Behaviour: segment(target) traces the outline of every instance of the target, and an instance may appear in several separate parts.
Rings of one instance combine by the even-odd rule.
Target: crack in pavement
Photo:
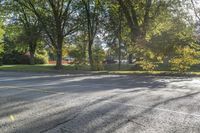
[[[93,104],[91,103],[87,104],[85,106],[78,110],[76,114],[65,120],[51,127],[40,132],[41,133],[47,133],[47,132],[56,128],[59,126],[60,126],[69,122],[77,118],[81,113],[82,112],[91,105]]]

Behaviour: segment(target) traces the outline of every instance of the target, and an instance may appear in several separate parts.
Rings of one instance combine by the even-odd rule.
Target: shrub
[[[87,62],[86,59],[86,55],[84,51],[82,50],[80,46],[71,46],[70,48],[69,46],[68,52],[68,56],[74,59],[73,62],[74,66],[75,64],[75,69],[77,70],[81,68],[81,64],[85,64]]]
[[[86,56],[84,51],[80,49],[80,47],[71,46],[68,51],[68,56],[69,56],[73,58],[74,58],[73,64],[74,62],[75,65],[79,64],[83,64],[86,63],[86,58],[85,60],[86,57],[84,56]]]
[[[158,56],[156,56],[154,52],[149,49],[140,49],[137,54],[138,54],[137,56],[139,57],[136,62],[136,68],[138,67],[142,69],[142,70],[151,71],[155,70],[158,66],[157,64],[163,60]]]
[[[138,66],[142,68],[142,70],[151,71],[155,70],[158,66],[154,63],[146,60],[141,60],[143,61],[138,61],[137,63],[137,67]]]
[[[39,50],[41,51],[37,51],[36,55],[35,53],[34,63],[37,64],[48,64],[49,63],[48,59],[49,60],[48,56],[48,52],[45,50]]]
[[[4,54],[0,53],[0,66],[3,65],[3,55]]]
[[[48,57],[44,55],[38,54],[37,54],[34,59],[35,64],[48,64]]]
[[[15,52],[11,53],[8,53],[3,55],[2,62],[2,63],[6,65],[21,64],[30,64],[30,56],[26,54]],[[36,54],[34,60],[35,64],[47,64],[48,62],[48,57],[46,53],[44,52],[43,52],[39,54]]]
[[[94,68],[92,69],[97,70],[100,71],[98,70],[103,70],[104,68],[103,62],[105,58],[105,53],[103,49],[99,47],[95,47],[93,50],[93,58],[94,62],[93,60],[94,64]]]
[[[4,55],[2,60],[3,64],[7,65],[18,64],[30,64],[30,59],[28,55],[17,53],[12,53],[10,54],[6,54]]]
[[[192,66],[200,63],[199,58],[198,60],[199,56],[199,52],[198,52],[195,50],[188,47],[184,47],[186,48],[177,48],[176,50],[176,54],[169,62],[171,66],[171,70],[179,71],[180,72],[184,72],[190,69],[191,67]]]
[[[0,66],[4,65],[3,64],[2,57],[0,57]]]
[[[1,59],[3,59],[4,47],[1,43],[0,45],[0,67],[3,63],[3,60]]]

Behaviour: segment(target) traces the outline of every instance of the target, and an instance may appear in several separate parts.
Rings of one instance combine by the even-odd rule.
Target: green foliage
[[[174,48],[177,47],[181,46],[183,47],[187,46],[195,42],[194,37],[193,39],[194,33],[194,28],[191,26],[187,24],[180,18],[174,18],[170,16],[168,16],[168,19],[164,18],[160,18],[160,20],[161,22],[157,24],[156,28],[149,31],[147,36],[149,37],[148,42],[151,45],[150,48],[154,53],[158,54],[164,58],[167,58],[174,54],[176,49]],[[160,26],[160,24],[162,28],[159,29],[158,27]],[[157,32],[157,27],[159,30]],[[153,25],[152,29],[154,27]]]
[[[183,47],[185,48],[178,47],[176,50],[176,54],[169,62],[171,66],[171,70],[179,71],[180,72],[184,72],[190,69],[191,67],[192,66],[200,63],[199,57],[200,55],[200,53],[195,50],[190,48],[191,47]]]
[[[103,61],[104,61],[106,55],[103,49],[99,47],[95,47],[93,50],[94,67],[96,67],[93,69],[98,70],[103,70],[104,69],[103,65]]]
[[[48,57],[48,52],[47,51],[43,49],[44,50],[38,50],[36,54],[41,55]]]
[[[0,42],[0,67],[3,63],[2,61],[3,57],[3,54],[4,50],[3,43],[1,44]]]
[[[0,66],[3,65],[3,57],[0,53]]]
[[[140,48],[136,46],[135,45],[131,51],[133,53],[135,60],[136,58],[135,62],[136,66],[132,69],[137,69],[135,70],[141,69],[139,70],[143,69],[141,70],[151,71],[155,70],[158,66],[159,65],[157,64],[162,62],[162,57],[161,57],[155,53],[155,52],[148,48]]]
[[[4,47],[3,43],[1,44],[0,45],[0,56],[4,51]]]
[[[19,35],[22,33],[22,30],[20,25],[16,23],[12,24],[8,24],[5,29],[5,32],[3,40],[4,42],[4,53],[7,54],[12,54],[13,52],[18,53],[25,54],[28,50],[28,46],[23,43],[19,41],[18,40]]]
[[[3,53],[0,53],[0,66],[3,65]]]
[[[1,23],[0,24],[0,65],[2,65],[2,61],[4,49],[4,45],[2,41],[3,36],[5,32],[3,29],[3,27]]]
[[[5,18],[3,24],[0,19],[0,60],[3,52],[3,62],[7,64],[29,64],[27,52],[29,52],[33,56],[36,51],[35,60],[35,64],[46,64],[48,61],[48,57],[45,51],[39,51],[45,48],[49,49],[50,57],[55,60],[55,57],[61,61],[63,57],[69,56],[73,57],[76,69],[81,65],[90,62],[91,66],[96,70],[102,70],[103,68],[102,62],[105,60],[105,53],[101,46],[101,44],[109,46],[109,50],[107,52],[108,57],[116,60],[118,55],[123,60],[129,56],[131,61],[132,54],[138,66],[144,70],[155,70],[161,63],[166,66],[170,65],[172,70],[181,71],[186,71],[193,65],[198,63],[198,52],[192,47],[199,48],[199,46],[195,44],[196,40],[194,38],[194,29],[192,23],[187,16],[181,6],[182,5],[180,0],[167,1],[163,0],[158,1],[146,0],[137,0],[133,1],[129,0],[115,0],[111,1],[91,0],[55,0],[44,1],[38,0],[28,0],[28,2],[23,0],[8,1],[2,1],[2,18]],[[94,44],[99,44],[99,47],[95,47]],[[2,39],[5,44],[1,44]],[[87,59],[87,53],[90,58]],[[182,7],[187,7],[186,5]]]
[[[35,64],[48,64],[48,57],[44,55],[38,54],[37,53],[34,59]]]
[[[3,55],[3,59],[2,60],[4,61],[2,61],[4,65],[20,64],[30,64],[30,56],[27,54],[21,53],[16,51],[11,53],[6,53]],[[42,52],[38,52],[35,57],[35,59],[34,59],[36,64],[46,64],[48,63],[48,59],[47,52],[43,51]]]
[[[147,60],[141,60],[143,61],[138,61],[137,64],[143,69],[141,70],[151,71],[155,70],[157,67],[157,65],[153,62],[151,62]]]
[[[46,50],[39,50],[41,51],[37,51],[37,52],[34,59],[35,64],[48,64],[49,58],[48,59],[48,54]]]
[[[74,46],[69,47],[68,54],[69,56],[75,59],[74,62],[76,64],[80,64],[85,63],[85,54],[82,50],[81,52],[81,47],[76,46],[72,45]]]
[[[86,63],[85,56],[85,51],[82,51],[80,46],[79,48],[79,44],[78,46],[72,45],[73,46],[69,47],[68,52],[68,56],[73,57],[71,58],[75,58],[74,59],[73,63],[75,64],[75,69],[79,69],[79,67],[81,64],[85,64]]]
[[[14,23],[15,24],[10,24],[6,25],[6,27],[4,33],[3,40],[2,38],[3,43],[0,43],[0,52],[2,55],[2,63],[5,64],[28,64],[30,63],[29,58],[29,56],[25,54],[27,50],[27,47],[25,47],[17,43],[16,40],[17,37],[21,32],[20,26],[18,24]]]
[[[4,54],[3,59],[3,63],[4,65],[19,64],[30,64],[30,60],[28,55],[23,54],[19,53],[15,52],[17,53],[14,53]]]
[[[49,41],[48,42],[48,45],[54,48],[55,50],[56,55],[57,59],[56,68],[58,69],[62,69],[62,54],[63,46],[65,39],[69,36],[74,33],[78,26],[77,25],[76,20],[78,20],[78,15],[79,17],[80,12],[76,13],[74,9],[76,4],[77,4],[77,1],[71,0],[46,1],[36,0],[29,0],[28,2],[23,0],[17,0],[16,3],[26,11],[26,10],[32,13],[34,17],[41,26],[39,31],[44,31],[41,33],[45,34],[45,40]]]
[[[140,52],[139,55],[140,53],[139,57],[140,57],[138,61],[135,63],[138,65],[144,70],[149,71],[155,70],[157,67],[157,63],[159,60],[160,59],[156,56],[155,55],[152,51],[148,50],[149,51],[143,50],[138,51]]]
[[[184,22],[181,18],[166,16],[168,19],[164,18],[160,18],[161,22],[160,23],[154,31],[152,28],[152,31],[148,32],[150,36],[149,37],[148,42],[150,45],[149,49],[158,57],[163,61],[163,65],[169,67],[171,67],[167,69],[170,69],[176,71],[185,71],[189,70],[191,66],[196,64],[198,61],[195,54],[197,54],[195,49],[192,47],[198,47],[195,43],[194,37],[194,29],[189,25]],[[159,28],[160,25],[160,30]]]

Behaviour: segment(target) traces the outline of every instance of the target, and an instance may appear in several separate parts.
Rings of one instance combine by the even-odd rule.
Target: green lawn
[[[28,72],[26,71],[35,72],[59,72],[59,71],[55,69],[55,65],[2,65],[4,66],[0,66],[0,70],[7,71],[21,71]],[[76,67],[73,65],[65,65],[62,67],[64,67],[62,71],[71,71],[76,70]],[[79,70],[89,70],[89,67],[85,66],[79,66]]]
[[[108,71],[108,73],[113,74],[117,74],[132,75],[156,75],[160,76],[158,75],[163,76],[200,76],[200,72],[184,72],[184,73],[172,71]]]
[[[0,71],[13,71],[30,72],[46,72],[63,73],[86,73],[103,74],[117,74],[134,75],[164,75],[177,76],[188,75],[195,76],[199,76],[200,74],[200,72],[189,72],[183,73],[168,71],[135,71],[125,70],[119,71],[113,70],[97,71],[89,71],[89,66],[85,65],[82,65],[78,67],[78,70],[75,69],[77,68],[73,65],[64,65],[64,66],[63,70],[57,70],[55,69],[55,65],[3,65],[5,66],[0,66]]]

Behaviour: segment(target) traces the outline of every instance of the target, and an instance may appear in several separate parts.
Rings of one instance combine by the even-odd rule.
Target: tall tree
[[[141,39],[143,40],[145,37],[150,24],[155,18],[159,16],[160,12],[162,12],[162,9],[167,7],[171,1],[172,0],[167,1],[161,0],[156,1],[150,0],[132,1],[130,0],[117,0],[122,9],[127,20],[127,23],[131,30],[132,35],[132,39],[134,42]]]
[[[4,9],[5,16],[7,16],[6,19],[11,21],[12,24],[18,25],[21,27],[22,31],[19,36],[16,33],[16,36],[18,36],[17,43],[18,42],[22,44],[28,44],[30,56],[30,63],[33,64],[34,64],[34,58],[37,45],[37,43],[40,38],[40,32],[41,32],[40,28],[40,24],[38,21],[36,16],[32,12],[28,10],[24,7],[20,5],[16,2],[11,0],[6,0],[8,1],[4,1],[2,8]]]
[[[4,33],[4,29],[3,31],[1,20],[0,22],[0,66],[1,64],[1,58],[3,57],[1,57],[4,50],[3,45],[3,41],[2,40]]]
[[[94,64],[93,57],[92,48],[94,41],[96,35],[99,27],[100,21],[100,15],[102,3],[100,0],[82,0],[83,7],[85,15],[85,18],[87,26],[88,45],[88,50],[89,62],[92,70],[93,68],[94,70]]]
[[[19,17],[18,15],[19,22],[21,22],[22,23],[23,31],[18,38],[18,41],[23,42],[28,44],[30,57],[30,64],[35,64],[34,59],[38,41],[40,40],[41,34],[41,29],[40,24],[37,19],[36,16],[29,11],[28,11],[23,7],[19,7],[19,5],[15,5],[16,10],[17,10]]]
[[[50,45],[55,49],[57,55],[56,66],[57,69],[62,69],[62,51],[64,40],[66,36],[71,34],[77,28],[75,23],[74,18],[77,15],[73,12],[75,11],[72,5],[72,3],[77,1],[69,0],[48,0],[44,1],[38,0],[26,0],[28,1],[20,0],[14,0],[16,1],[22,6],[30,11],[35,14],[38,20],[41,24],[44,32],[46,36],[51,43]]]
[[[129,26],[131,32],[131,36],[132,44],[137,45],[137,46],[142,48],[144,47],[148,47],[148,42],[146,39],[146,37],[150,27],[151,27],[151,23],[155,21],[155,19],[161,15],[163,11],[169,10],[171,5],[177,5],[177,3],[181,2],[178,0],[160,0],[156,1],[152,0],[138,0],[134,1],[130,0],[117,0],[122,9],[127,21],[127,25]],[[133,56],[131,52],[129,55],[129,63],[132,63],[132,60]]]
[[[123,43],[122,37],[124,30],[126,26],[124,22],[124,16],[122,10],[122,8],[116,3],[108,3],[108,18],[106,22],[105,27],[106,34],[107,36],[105,37],[110,47],[110,44],[112,48],[114,45],[117,49],[117,52],[116,52],[118,56],[118,69],[121,69],[121,65],[122,51],[122,41]]]

